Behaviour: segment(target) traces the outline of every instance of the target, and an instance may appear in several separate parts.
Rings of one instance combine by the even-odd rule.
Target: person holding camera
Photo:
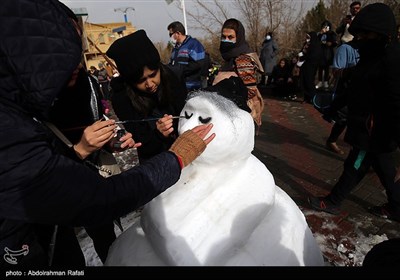
[[[349,42],[353,39],[353,35],[349,33],[348,29],[352,21],[361,9],[361,2],[357,1],[355,1],[350,4],[350,14],[345,17],[335,31],[340,37],[340,44]]]

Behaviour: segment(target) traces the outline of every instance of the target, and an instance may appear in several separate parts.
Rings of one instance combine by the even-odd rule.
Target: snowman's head
[[[240,108],[232,101],[216,92],[205,90],[198,90],[190,93],[180,116],[186,116],[185,120],[180,118],[178,130],[180,134],[189,129],[201,124],[213,123],[213,127],[209,134],[215,133],[216,137],[207,147],[205,151],[196,159],[196,163],[205,163],[214,164],[218,162],[230,162],[244,159],[250,156],[254,146],[254,123],[250,113]]]

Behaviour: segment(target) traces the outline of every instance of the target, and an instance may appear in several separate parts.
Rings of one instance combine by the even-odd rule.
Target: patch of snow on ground
[[[379,235],[368,234],[367,236],[363,233],[363,229],[370,228],[372,225],[371,220],[367,217],[361,217],[351,218],[341,221],[334,218],[335,216],[322,212],[318,212],[311,210],[306,210],[304,213],[306,217],[311,216],[315,219],[316,216],[321,221],[320,228],[316,228],[312,230],[317,241],[326,260],[326,265],[339,266],[361,266],[366,254],[370,251],[373,246],[388,239],[386,235],[387,234]],[[348,225],[350,225],[355,228],[352,230],[347,229]]]

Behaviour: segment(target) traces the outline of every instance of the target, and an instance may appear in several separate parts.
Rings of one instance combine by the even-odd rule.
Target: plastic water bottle
[[[117,131],[117,135],[114,139],[116,140],[112,142],[113,155],[122,172],[128,170],[133,167],[137,165],[139,165],[139,160],[137,150],[136,148],[121,148],[121,146],[122,142],[118,140],[127,133],[125,129],[120,129],[118,130]]]

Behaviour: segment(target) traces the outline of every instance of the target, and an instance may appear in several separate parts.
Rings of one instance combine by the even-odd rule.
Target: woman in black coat
[[[139,31],[119,39],[110,46],[107,55],[115,61],[121,76],[113,79],[111,84],[113,92],[112,102],[112,106],[117,116],[121,121],[126,120],[140,120],[148,118],[162,118],[158,121],[153,121],[131,122],[124,124],[125,128],[132,133],[135,141],[142,144],[138,149],[139,162],[142,162],[155,155],[168,149],[177,137],[177,129],[178,119],[172,119],[171,116],[179,116],[184,104],[186,96],[185,86],[175,75],[171,70],[160,62],[160,57],[157,50],[147,36],[144,30]]]
[[[104,110],[100,98],[100,89],[97,80],[87,73],[81,63],[74,72],[68,84],[59,94],[53,104],[49,112],[49,121],[57,127],[72,144],[85,148],[83,154],[78,154],[75,150],[71,150],[64,142],[57,146],[61,153],[74,160],[95,169],[99,164],[99,150],[104,149],[108,150],[110,145],[110,140],[115,134],[112,130],[110,134],[100,132],[102,128],[99,121],[103,116]],[[75,234],[75,227],[57,226],[56,239],[53,260],[53,265],[69,265],[84,266],[86,262],[80,246]],[[97,254],[103,263],[106,261],[109,248],[116,238],[113,221],[109,221],[100,226],[85,227],[86,232],[92,240]],[[131,133],[124,135],[124,139],[130,137],[129,143],[124,141],[123,146],[133,147],[135,143],[132,139]],[[46,235],[47,230],[43,230],[43,226],[37,227],[38,233]],[[85,143],[88,143],[93,147],[87,148]],[[43,243],[46,244],[45,238]]]

